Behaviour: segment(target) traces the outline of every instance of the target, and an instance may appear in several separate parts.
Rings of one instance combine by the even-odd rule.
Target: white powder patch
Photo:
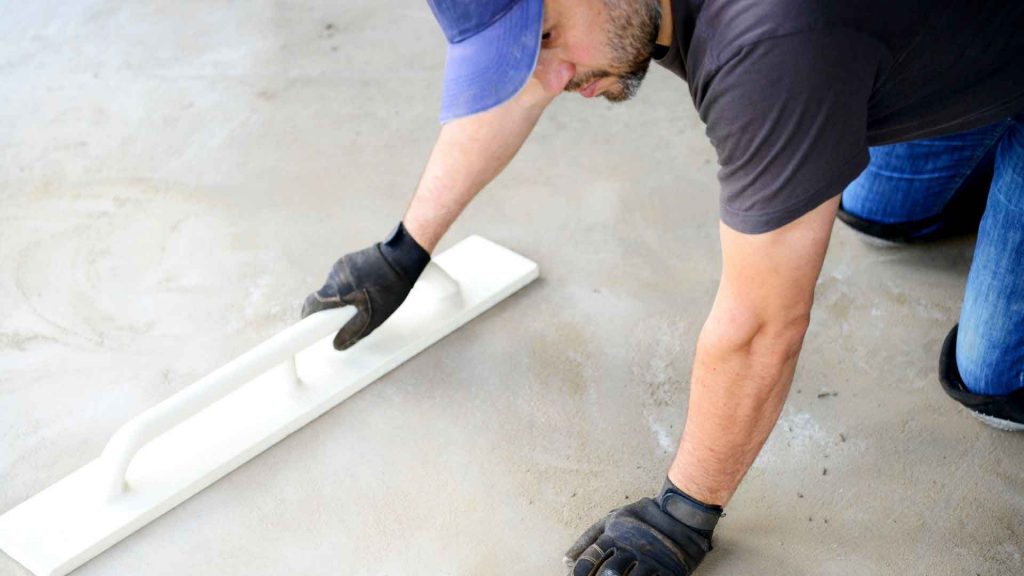
[[[649,415],[648,420],[649,428],[654,435],[660,449],[666,453],[670,453],[674,451],[675,447],[675,435],[669,432],[663,424],[657,421]]]
[[[755,467],[765,467],[776,462],[780,455],[785,454],[791,457],[802,457],[814,452],[819,452],[834,443],[834,435],[829,433],[806,411],[795,412],[787,406],[772,433],[753,465]]]

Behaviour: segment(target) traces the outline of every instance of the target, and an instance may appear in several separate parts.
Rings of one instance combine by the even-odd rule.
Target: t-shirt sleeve
[[[698,108],[719,158],[720,217],[728,226],[743,233],[756,234],[771,231],[793,221],[838,194],[866,167],[869,156],[866,141],[868,101],[877,71],[878,47],[872,40],[845,30],[828,30],[764,40],[744,48],[720,67],[708,83]]]

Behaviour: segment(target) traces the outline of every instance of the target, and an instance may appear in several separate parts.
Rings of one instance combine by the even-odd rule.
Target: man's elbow
[[[735,308],[727,310],[717,309],[709,316],[701,332],[701,344],[720,354],[746,357],[759,363],[775,365],[786,365],[794,362],[799,355],[810,320],[810,307],[798,306],[784,311],[764,314],[754,310]]]

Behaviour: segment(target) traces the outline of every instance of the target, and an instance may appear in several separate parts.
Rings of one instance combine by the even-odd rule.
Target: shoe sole
[[[939,377],[940,383],[945,393],[960,404],[972,415],[987,425],[1000,430],[1010,432],[1024,432],[1024,418],[1017,417],[1017,412],[1011,409],[1012,420],[1004,417],[998,417],[986,414],[982,410],[990,410],[987,406],[999,401],[999,397],[992,399],[970,393],[966,388],[956,364],[955,354],[958,329],[959,325],[955,325],[950,331],[946,337],[941,349],[939,363]],[[1007,398],[1020,396],[1021,392],[1014,392]],[[1004,412],[998,403],[995,407],[997,412]],[[1015,403],[1020,400],[1011,400]]]
[[[1012,432],[1024,432],[1024,424],[1018,423],[1013,421],[1002,419],[987,415],[968,409],[968,412],[986,424],[992,427],[1003,431]]]
[[[867,245],[877,248],[888,249],[905,247],[909,244],[905,242],[892,241],[868,234],[864,232],[851,228],[851,229],[861,242]]]

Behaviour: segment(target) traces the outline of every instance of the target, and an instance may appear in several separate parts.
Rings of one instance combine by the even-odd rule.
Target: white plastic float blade
[[[427,271],[404,305],[379,329],[346,352],[335,352],[328,336],[299,355],[299,384],[285,365],[252,380],[146,444],[132,459],[126,475],[127,491],[110,498],[105,489],[108,470],[99,458],[0,516],[0,549],[38,576],[60,576],[71,571],[225,475],[538,277],[537,264],[481,237],[473,235],[435,258],[433,262],[458,283],[455,293],[438,270]]]

